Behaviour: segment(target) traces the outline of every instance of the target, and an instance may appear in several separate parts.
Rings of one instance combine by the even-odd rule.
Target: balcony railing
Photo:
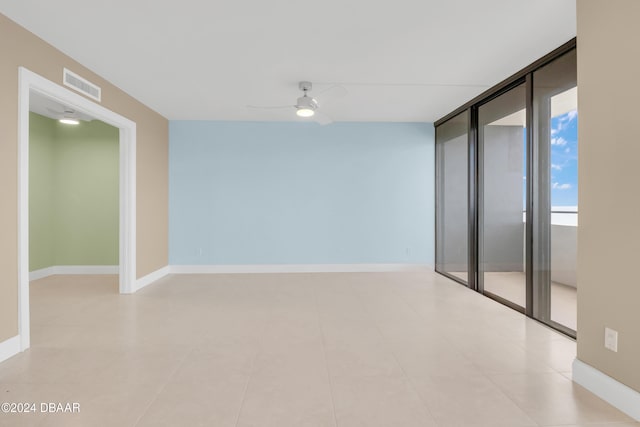
[[[551,225],[564,226],[569,226],[578,227],[578,212],[577,207],[573,206],[569,206],[567,207],[552,207],[551,213]],[[523,222],[526,222],[526,211],[523,211]]]

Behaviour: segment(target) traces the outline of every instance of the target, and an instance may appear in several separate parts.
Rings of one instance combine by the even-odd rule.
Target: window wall
[[[436,221],[436,271],[455,279],[473,289],[570,335],[576,335],[576,258],[578,214],[577,185],[577,115],[576,56],[574,39],[510,78],[436,122],[436,178],[438,187]]]

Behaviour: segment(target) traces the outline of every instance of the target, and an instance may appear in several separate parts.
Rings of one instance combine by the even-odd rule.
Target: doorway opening
[[[29,298],[30,278],[29,217],[30,213],[29,198],[29,117],[32,97],[44,99],[69,108],[78,114],[94,118],[118,129],[119,142],[118,227],[119,231],[118,256],[119,292],[123,294],[135,292],[136,270],[135,193],[136,127],[135,123],[71,91],[21,67],[19,71],[19,129],[18,133],[19,145],[19,217],[18,236],[19,288],[18,292],[19,300],[18,322],[21,352],[30,347],[30,309]]]

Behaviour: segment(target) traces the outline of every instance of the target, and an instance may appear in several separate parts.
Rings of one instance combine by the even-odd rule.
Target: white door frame
[[[19,178],[18,245],[18,320],[21,352],[30,347],[29,263],[29,92],[37,93],[53,99],[73,109],[87,114],[119,129],[119,248],[119,291],[123,294],[135,292],[136,270],[136,123],[109,110],[82,96],[46,79],[39,75],[23,67],[19,67],[18,164]]]

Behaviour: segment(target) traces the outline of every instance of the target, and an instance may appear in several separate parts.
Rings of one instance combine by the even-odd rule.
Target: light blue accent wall
[[[185,121],[170,121],[169,177],[170,263],[176,265],[301,264],[406,263],[434,264],[434,129],[432,123],[339,123],[323,126],[311,123]]]

